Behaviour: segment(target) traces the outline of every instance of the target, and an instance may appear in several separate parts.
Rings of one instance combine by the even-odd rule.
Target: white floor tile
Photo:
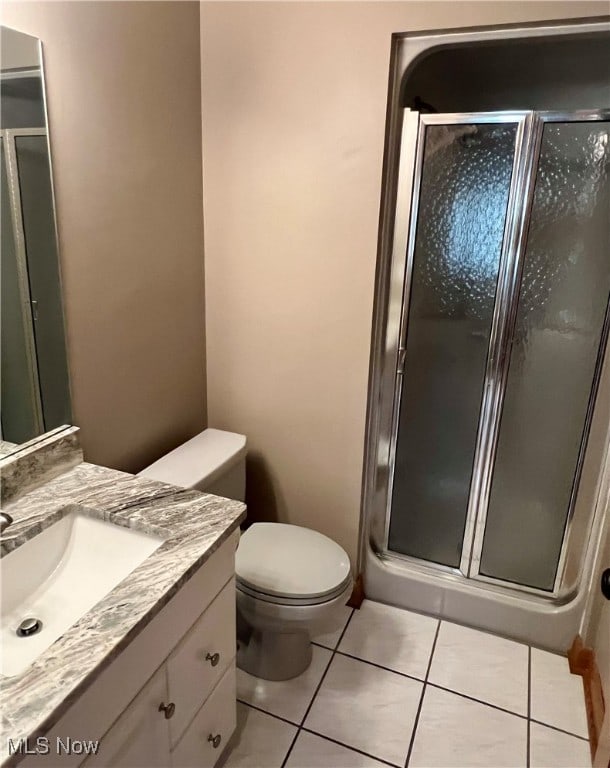
[[[331,651],[325,648],[313,646],[313,656],[311,665],[303,674],[291,680],[276,682],[257,678],[239,669],[237,671],[237,699],[252,704],[272,714],[277,715],[300,725],[310,702],[331,657]]]
[[[296,733],[297,728],[271,716],[260,712],[238,702],[237,707],[237,725],[233,740],[233,747],[223,764],[223,768],[280,768]]]
[[[312,638],[314,642],[318,644],[334,650],[336,647],[340,637],[354,609],[343,605],[338,613],[338,626],[335,631],[318,635]]]
[[[428,686],[425,693],[410,761],[409,768],[519,768],[526,766],[527,750],[527,720],[483,704],[466,699],[455,694]]]
[[[531,718],[583,737],[588,738],[588,732],[582,678],[569,672],[568,660],[564,657],[544,651],[532,648],[531,655]]]
[[[307,728],[378,758],[402,766],[406,757],[423,685],[419,682],[345,656],[336,654],[305,722]]]
[[[385,764],[347,748],[305,731],[301,731],[292,750],[289,758],[286,764],[286,768],[384,768]]]
[[[589,742],[574,736],[568,735],[539,724],[532,722],[530,726],[530,768],[591,768],[591,762]]]
[[[365,600],[360,609],[355,611],[340,645],[339,650],[357,657],[424,680],[427,669],[439,620],[405,610]]]
[[[528,649],[525,645],[490,634],[443,621],[440,628],[428,680],[441,686],[522,715],[527,715],[528,683]]]

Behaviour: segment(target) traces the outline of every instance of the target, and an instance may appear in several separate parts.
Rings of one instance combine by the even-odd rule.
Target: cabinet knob
[[[158,711],[160,712],[164,712],[165,719],[171,719],[175,712],[175,704],[172,702],[166,704],[162,702],[159,706]]]
[[[214,667],[218,665],[220,659],[220,655],[219,653],[215,653],[213,654],[207,653],[205,659],[206,661],[210,661],[212,667]]]
[[[218,734],[214,735],[210,734],[207,739],[212,745],[215,749],[219,747],[222,739],[220,734]]]

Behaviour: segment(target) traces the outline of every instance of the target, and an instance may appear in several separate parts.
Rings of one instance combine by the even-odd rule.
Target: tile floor
[[[238,670],[238,723],[232,751],[228,754],[224,768],[378,768],[386,766],[421,768],[514,768],[582,768],[591,766],[581,678],[570,674],[565,658],[480,631],[366,600],[357,612],[345,607],[341,628],[333,634],[316,637],[312,665],[302,676],[286,682],[263,681]]]

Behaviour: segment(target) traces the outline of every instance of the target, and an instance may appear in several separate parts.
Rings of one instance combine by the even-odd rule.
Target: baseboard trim
[[[571,673],[580,675],[583,679],[584,694],[592,759],[596,751],[605,714],[605,706],[601,678],[597,664],[594,650],[585,646],[580,635],[576,635],[572,645],[568,652],[568,660]]]
[[[362,574],[359,574],[354,581],[352,593],[350,598],[347,603],[347,606],[358,609],[360,608],[365,597],[363,583],[363,579]]]

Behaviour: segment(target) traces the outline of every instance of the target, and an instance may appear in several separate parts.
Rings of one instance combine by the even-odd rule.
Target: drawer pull
[[[205,658],[206,661],[210,661],[212,667],[214,667],[218,665],[220,658],[220,653],[216,653],[212,654],[208,653],[207,654]]]
[[[212,745],[215,749],[219,747],[221,743],[221,736],[220,734],[214,735],[210,734],[207,739]]]
[[[171,719],[175,712],[175,704],[172,702],[166,704],[162,702],[159,706],[158,711],[160,712],[164,712],[165,719]]]

